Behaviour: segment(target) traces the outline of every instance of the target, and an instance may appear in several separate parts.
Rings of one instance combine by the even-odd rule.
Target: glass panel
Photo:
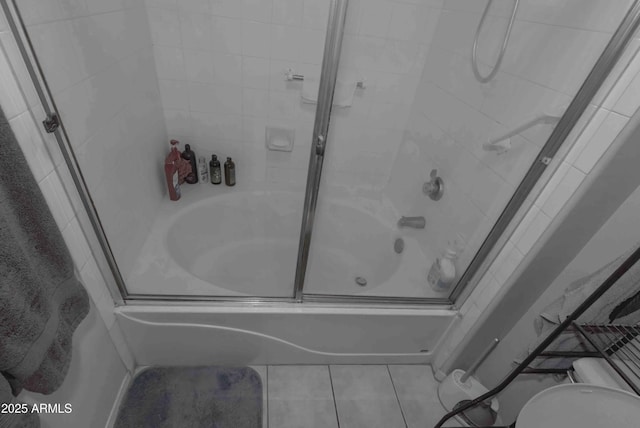
[[[292,297],[308,160],[316,105],[301,102],[302,81],[287,80],[286,73],[317,77],[321,64],[329,3],[309,0],[296,2],[160,1],[81,2],[24,0],[18,5],[62,120],[129,292],[136,295],[242,296]],[[236,166],[236,186],[226,186],[209,183],[182,184],[180,201],[169,201],[164,169],[170,139],[178,139],[180,151],[187,145],[208,164],[214,152],[222,164],[231,156]]]
[[[515,13],[512,28],[500,67],[488,82],[481,82],[495,68],[512,17],[515,1],[465,2],[448,0],[411,2],[389,1],[374,2],[350,1],[332,116],[304,292],[313,295],[376,296],[399,298],[447,298],[469,264],[625,14],[631,2],[590,2],[521,0]],[[476,37],[475,65],[478,71],[474,75],[472,50]],[[479,24],[486,7],[490,8],[479,31]]]

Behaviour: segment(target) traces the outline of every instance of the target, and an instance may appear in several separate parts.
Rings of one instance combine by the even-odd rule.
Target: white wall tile
[[[267,117],[269,110],[269,91],[262,89],[257,89],[246,87],[243,90],[243,114],[246,116]]]
[[[189,109],[188,86],[186,81],[159,79],[159,87],[162,103],[165,108],[187,110]]]
[[[213,62],[212,79],[213,83],[224,85],[240,86],[242,83],[242,57],[237,55],[216,55]]]
[[[381,38],[386,37],[389,30],[394,4],[388,0],[373,0],[364,4],[361,10],[360,27],[359,34],[366,36],[379,37]]]
[[[180,12],[184,12],[198,14],[210,14],[211,12],[209,0],[181,0],[177,2],[178,9]]]
[[[271,22],[272,11],[273,5],[273,0],[240,0],[242,3],[242,19],[267,23]]]
[[[613,107],[613,110],[619,113],[628,117],[632,116],[635,112],[638,106],[637,100],[640,95],[640,76],[636,74]]]
[[[585,125],[575,129],[572,133],[576,132],[577,136],[573,145],[565,158],[565,162],[569,164],[574,164],[575,161],[598,130],[607,116],[609,115],[609,111],[603,108],[596,109],[594,106],[590,106],[592,110],[591,118]],[[571,137],[568,137],[569,142]]]
[[[164,116],[167,132],[170,138],[175,138],[175,136],[191,135],[192,130],[190,113],[186,110],[174,109],[164,109]]]
[[[301,0],[273,0],[272,22],[275,24],[280,24],[298,26],[302,25],[302,21],[304,2]],[[350,4],[348,8],[352,8]]]
[[[324,30],[326,27],[328,22],[329,2],[322,0],[304,0],[304,4],[302,22],[303,27]]]
[[[80,277],[85,287],[90,293],[97,309],[107,329],[111,328],[115,322],[114,307],[113,301],[109,293],[104,279],[93,258],[91,258],[80,271]]]
[[[238,18],[242,17],[242,9],[243,3],[239,0],[210,0],[211,13],[215,15],[234,18]]]
[[[172,10],[177,10],[177,0],[145,0],[145,3],[147,7],[147,9],[154,8],[154,7],[167,9]]]
[[[147,10],[151,34],[154,44],[178,47],[182,45],[181,39],[180,22],[179,14],[177,10],[173,10],[161,8],[148,8]]]
[[[515,245],[509,241],[502,251],[504,254],[501,258],[500,254],[496,260],[500,259],[501,263],[497,265],[493,273],[496,279],[499,283],[504,284],[512,273],[513,273],[524,257],[523,255]]]
[[[267,24],[257,22],[243,21],[242,26],[242,51],[243,55],[255,57],[268,58],[270,57],[271,46],[270,41],[271,26]]]
[[[630,3],[628,0],[620,1],[613,8],[611,3],[605,0],[588,0],[580,2],[580,7],[576,7],[575,3],[569,0],[555,1],[552,8],[545,2],[527,0],[520,3],[518,13],[518,19],[567,27],[574,27],[589,30],[611,33],[618,27]]]
[[[263,58],[243,57],[242,60],[242,85],[247,88],[264,89],[269,89],[270,64],[269,60]]]
[[[609,35],[603,33],[549,25],[544,25],[519,21],[518,25],[514,25],[511,36],[509,48],[505,53],[502,70],[528,79],[539,84],[566,94],[575,94],[605,46],[609,39]],[[531,51],[536,51],[538,55],[530,55]],[[573,51],[573,55],[566,54]]]
[[[531,220],[528,224],[524,225],[522,233],[516,240],[515,234],[512,238],[516,244],[516,246],[522,254],[527,254],[543,233],[547,228],[551,222],[551,218],[537,207],[533,207],[527,215],[531,214],[532,216]]]
[[[303,28],[299,35],[298,49],[299,53],[299,61],[304,63],[321,65],[324,52],[325,35],[325,31],[321,30],[307,29]]]
[[[298,93],[292,92],[270,91],[269,94],[269,102],[268,115],[270,118],[281,119],[291,119],[296,117],[298,112],[298,106],[301,101]]]
[[[212,35],[211,16],[205,14],[201,14],[188,12],[180,13],[180,25],[182,45],[184,49],[199,50],[210,50]]]
[[[213,53],[206,51],[201,51],[183,50],[184,63],[186,80],[191,82],[214,83],[214,66]]]
[[[210,47],[212,51],[233,54],[242,54],[243,40],[243,30],[242,21],[225,17],[213,16],[211,26],[211,36]],[[186,49],[190,48],[185,45]]]
[[[550,217],[554,217],[559,213],[561,209],[577,189],[584,179],[585,174],[572,166],[570,166],[562,179],[559,183],[558,186],[553,189],[541,206],[542,211]]]
[[[99,14],[107,12],[111,12],[123,9],[125,6],[125,0],[114,0],[109,2],[105,2],[100,0],[85,0],[89,14]]]
[[[185,80],[186,76],[184,64],[184,59],[183,52],[180,48],[163,46],[156,46],[154,49],[154,58],[155,56],[157,74],[159,79],[172,79]]]
[[[406,40],[414,40],[418,39],[422,25],[426,16],[424,13],[425,9],[415,4],[403,3],[398,2],[393,4],[391,19],[389,24],[388,37],[393,39]]]
[[[628,118],[611,111],[607,116],[597,130],[589,140],[574,162],[574,166],[584,173],[588,174],[608,148],[611,143],[617,136],[628,122]]]
[[[301,28],[297,27],[276,25],[271,25],[271,58],[293,62],[299,60],[301,51],[310,48],[301,44],[300,41],[302,32]]]
[[[69,222],[65,228],[61,232],[67,246],[78,269],[81,269],[87,261],[91,253],[78,222],[75,218]]]

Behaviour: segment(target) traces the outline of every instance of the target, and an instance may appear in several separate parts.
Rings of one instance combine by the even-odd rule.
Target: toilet
[[[579,383],[558,385],[547,389],[539,393],[529,400],[519,413],[516,424],[517,428],[626,428],[638,426],[640,419],[640,399],[610,366],[600,358],[584,358],[574,361],[574,369],[576,377]]]

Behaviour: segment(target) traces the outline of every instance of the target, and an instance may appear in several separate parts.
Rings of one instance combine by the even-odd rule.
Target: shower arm
[[[485,20],[493,0],[488,0],[484,11],[481,17],[475,36],[472,49],[472,68],[476,79],[482,83],[487,83],[496,75],[499,69],[507,47],[518,6],[519,0],[515,0],[511,16],[503,41],[500,52],[491,72],[486,76],[482,76],[478,70],[477,57],[477,48],[479,36]]]
[[[554,116],[545,114],[537,117],[519,126],[513,130],[499,137],[489,140],[483,144],[483,150],[492,151],[505,152],[511,145],[499,145],[500,142],[508,140],[512,137],[530,128],[539,124],[555,124],[560,121],[560,116]]]

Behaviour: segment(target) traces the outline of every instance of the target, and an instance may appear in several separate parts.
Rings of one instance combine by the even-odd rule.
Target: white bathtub
[[[236,303],[205,302],[186,306],[147,302],[127,305],[116,310],[117,320],[139,365],[170,364],[315,364],[338,363],[428,363],[438,342],[456,317],[454,311],[434,308],[368,308],[312,304],[279,303],[258,307]],[[279,191],[243,191],[241,187],[234,188],[195,186],[188,189],[179,203],[167,202],[158,213],[158,219],[133,271],[126,279],[128,290],[134,294],[176,295],[292,297],[303,197],[302,193]],[[413,230],[396,230],[397,215],[388,203],[365,198],[346,197],[320,201],[305,287],[311,293],[388,295],[429,297],[429,287],[425,287],[425,256],[411,236]],[[405,239],[405,249],[401,255],[394,252],[393,241],[400,236]],[[366,277],[368,286],[362,288],[354,282],[356,276]]]
[[[229,305],[187,306],[124,306],[116,309],[116,318],[138,365],[265,364],[430,364],[434,349],[456,317],[454,311],[442,309],[397,309],[331,308],[305,304],[282,304],[260,308]]]
[[[211,186],[191,186],[179,202],[167,202],[161,207],[152,231],[126,280],[129,292],[134,294],[228,296],[292,297],[304,196],[301,192],[279,191],[244,191],[240,188],[215,188]],[[398,216],[388,202],[360,197],[343,197],[320,201],[316,215],[311,248],[305,281],[305,292],[316,294],[387,296],[410,297],[440,297],[426,284],[426,271],[431,259],[412,236],[420,231],[407,229],[400,231],[396,225]],[[400,237],[404,240],[405,248],[401,255],[394,252],[394,241]],[[366,280],[366,286],[358,285],[357,278]]]

